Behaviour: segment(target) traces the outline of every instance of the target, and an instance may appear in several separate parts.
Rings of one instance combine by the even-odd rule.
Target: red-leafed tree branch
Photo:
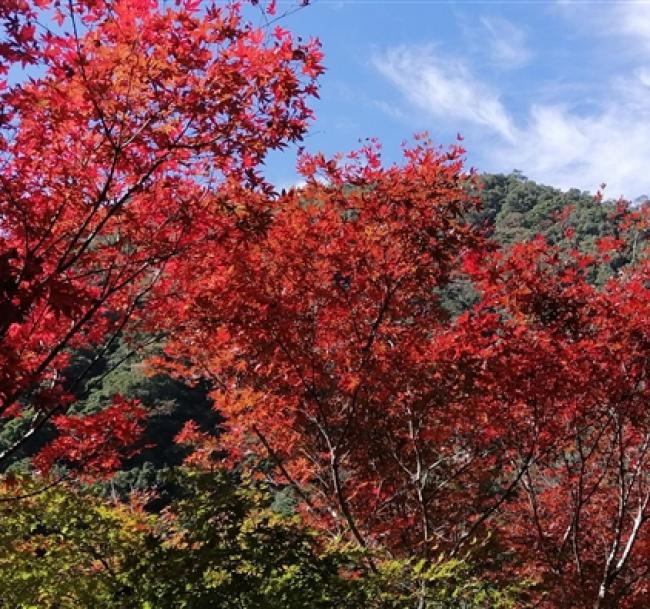
[[[316,92],[314,80],[320,72],[320,54],[315,43],[296,43],[288,32],[257,27],[243,18],[238,4],[181,3],[170,9],[151,1],[58,2],[20,0],[1,4],[0,21],[5,31],[0,43],[0,71],[18,63],[27,67],[23,81],[2,80],[0,130],[0,425],[21,415],[30,420],[24,433],[0,455],[1,466],[55,414],[60,428],[78,379],[64,378],[72,349],[103,344],[148,308],[149,292],[167,276],[170,262],[234,232],[243,235],[266,214],[264,192],[271,190],[256,170],[268,151],[300,139],[311,116],[306,100]]]

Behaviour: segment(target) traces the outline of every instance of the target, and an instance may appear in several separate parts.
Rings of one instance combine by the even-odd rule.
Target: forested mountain
[[[562,191],[551,186],[543,185],[527,178],[517,171],[510,174],[485,174],[480,178],[484,186],[481,195],[483,209],[481,214],[475,221],[484,224],[490,228],[490,233],[499,243],[507,245],[531,239],[540,234],[552,244],[565,242],[564,231],[570,226],[575,229],[574,242],[588,247],[592,246],[594,239],[613,232],[614,224],[611,217],[615,210],[615,204],[611,202],[602,202],[592,194],[573,189]]]
[[[565,191],[530,180],[518,172],[508,174],[486,174],[482,176],[484,187],[481,192],[482,210],[472,221],[485,226],[490,234],[499,244],[507,246],[532,239],[541,235],[549,244],[558,245],[567,250],[574,248],[587,252],[595,250],[597,240],[606,236],[621,237],[620,222],[622,217],[617,211],[617,203],[576,189]],[[604,274],[617,269],[631,259],[631,249],[627,256],[618,256],[611,261],[609,270],[602,269]]]
[[[133,341],[118,336],[106,350],[76,352],[67,374],[75,379],[81,370],[88,370],[76,391],[78,398],[73,407],[74,415],[87,415],[96,413],[110,406],[114,395],[119,394],[126,398],[139,400],[148,413],[145,432],[139,440],[136,454],[125,462],[122,469],[105,485],[105,491],[124,496],[130,491],[165,487],[165,475],[169,468],[180,465],[190,451],[173,440],[188,420],[195,421],[207,431],[217,432],[219,416],[212,408],[204,385],[191,387],[164,374],[147,373],[146,360],[157,352],[157,345],[133,348],[134,343],[139,345],[152,342],[148,340]],[[30,459],[55,434],[43,435],[36,442],[28,443],[7,470],[14,472],[30,471]],[[18,427],[25,422],[17,420],[15,426],[4,430],[0,440],[0,449],[10,445]]]

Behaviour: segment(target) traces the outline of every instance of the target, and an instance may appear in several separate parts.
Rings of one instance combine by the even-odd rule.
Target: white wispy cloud
[[[481,170],[508,171],[517,167],[532,178],[563,188],[575,187],[593,191],[603,182],[608,184],[606,194],[611,197],[626,196],[633,197],[650,191],[650,70],[641,67],[627,77],[618,77],[605,86],[599,102],[586,113],[566,103],[530,103],[518,120],[503,102],[499,91],[473,75],[461,60],[434,54],[434,48],[398,47],[375,58],[375,66],[401,92],[408,103],[434,118],[454,122],[459,131],[472,129],[473,156],[478,158]]]
[[[646,60],[650,52],[650,3],[646,0],[621,0],[609,2],[591,3],[575,0],[555,0],[554,5],[565,19],[570,20],[575,30],[587,33],[592,37],[609,38],[619,46],[619,50],[626,54],[639,56],[644,55]]]
[[[515,136],[514,126],[498,95],[489,87],[473,77],[462,61],[445,58],[440,60],[433,47],[412,47],[402,46],[377,56],[372,60],[375,66],[413,105],[435,117],[452,119],[460,121],[468,121],[495,132],[508,141],[514,141]]]
[[[518,68],[523,66],[530,60],[532,53],[527,44],[527,38],[524,30],[505,18],[494,16],[485,16],[480,19],[481,26],[477,34],[491,62],[502,68]]]
[[[606,195],[612,197],[627,196],[632,198],[647,193],[650,186],[648,171],[650,164],[650,111],[628,113],[625,109],[626,103],[606,103],[597,113],[585,116],[578,114],[567,107],[542,105],[531,107],[527,122],[520,130],[517,143],[501,145],[495,152],[498,163],[502,168],[517,167],[536,179],[564,188],[575,187],[594,192],[602,182],[607,184]]]
[[[628,3],[613,4],[605,14],[611,27],[603,29],[603,33],[606,34],[612,30],[616,33],[616,31],[634,38],[646,53],[650,53],[650,3]]]

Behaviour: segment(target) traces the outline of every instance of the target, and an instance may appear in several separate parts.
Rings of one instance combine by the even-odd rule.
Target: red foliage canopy
[[[464,347],[448,331],[449,314],[441,304],[441,289],[448,285],[463,253],[484,250],[485,242],[462,218],[477,202],[464,191],[473,178],[462,171],[459,149],[436,150],[424,142],[406,152],[406,166],[383,169],[375,146],[369,146],[342,168],[319,157],[305,157],[301,165],[310,183],[281,197],[267,232],[257,242],[193,262],[193,273],[179,290],[184,306],[170,305],[185,315],[167,351],[176,361],[191,362],[190,374],[208,375],[218,388],[214,395],[216,407],[228,417],[228,433],[221,439],[236,460],[247,450],[274,460],[281,476],[305,489],[312,513],[327,526],[349,528],[362,545],[381,542],[392,547],[428,547],[438,538],[453,545],[462,535],[462,525],[475,506],[460,502],[449,482],[462,479],[464,487],[478,489],[481,470],[495,467],[485,431],[476,425],[477,410],[468,418],[467,392],[472,380],[460,366]]]
[[[517,571],[552,591],[545,602],[547,607],[646,607],[650,585],[650,423],[648,374],[650,363],[650,263],[647,258],[599,288],[587,283],[588,270],[597,260],[577,255],[564,259],[557,250],[539,241],[515,247],[508,255],[498,259],[481,278],[485,297],[475,315],[478,319],[500,310],[499,341],[505,340],[503,353],[486,359],[488,371],[495,361],[506,367],[496,376],[486,375],[484,392],[516,421],[522,412],[528,428],[521,427],[519,445],[512,443],[509,454],[514,464],[528,462],[512,500],[505,502],[493,526],[523,561]]]
[[[295,43],[288,31],[269,32],[243,20],[238,2],[197,12],[195,3],[182,3],[175,8],[161,8],[159,2],[125,0],[60,2],[16,0],[0,3],[0,22],[6,30],[0,49],[0,70],[18,62],[31,65],[23,82],[2,82],[0,125],[0,414],[6,421],[20,414],[23,404],[30,404],[28,431],[0,455],[1,464],[55,414],[64,414],[77,379],[62,379],[72,348],[106,343],[136,313],[146,308],[147,294],[165,274],[169,261],[235,230],[241,232],[244,217],[264,211],[246,207],[255,192],[270,190],[256,170],[268,151],[301,138],[311,114],[305,101],[316,92],[314,79],[321,71],[316,43]]]

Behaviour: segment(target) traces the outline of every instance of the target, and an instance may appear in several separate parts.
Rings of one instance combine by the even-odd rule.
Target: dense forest
[[[650,209],[646,202],[607,201],[602,195],[541,185],[519,173],[479,175],[465,169],[461,146],[437,147],[425,136],[414,137],[399,163],[385,164],[377,141],[334,159],[302,151],[297,164],[304,184],[278,193],[260,169],[268,153],[304,139],[322,67],[320,46],[269,26],[277,16],[276,2],[263,3],[261,26],[237,2],[219,6],[187,1],[164,8],[156,2],[15,0],[0,4],[0,473],[0,607],[11,609],[192,609],[213,608],[468,609],[473,608],[646,609],[650,591],[650,255]]]

